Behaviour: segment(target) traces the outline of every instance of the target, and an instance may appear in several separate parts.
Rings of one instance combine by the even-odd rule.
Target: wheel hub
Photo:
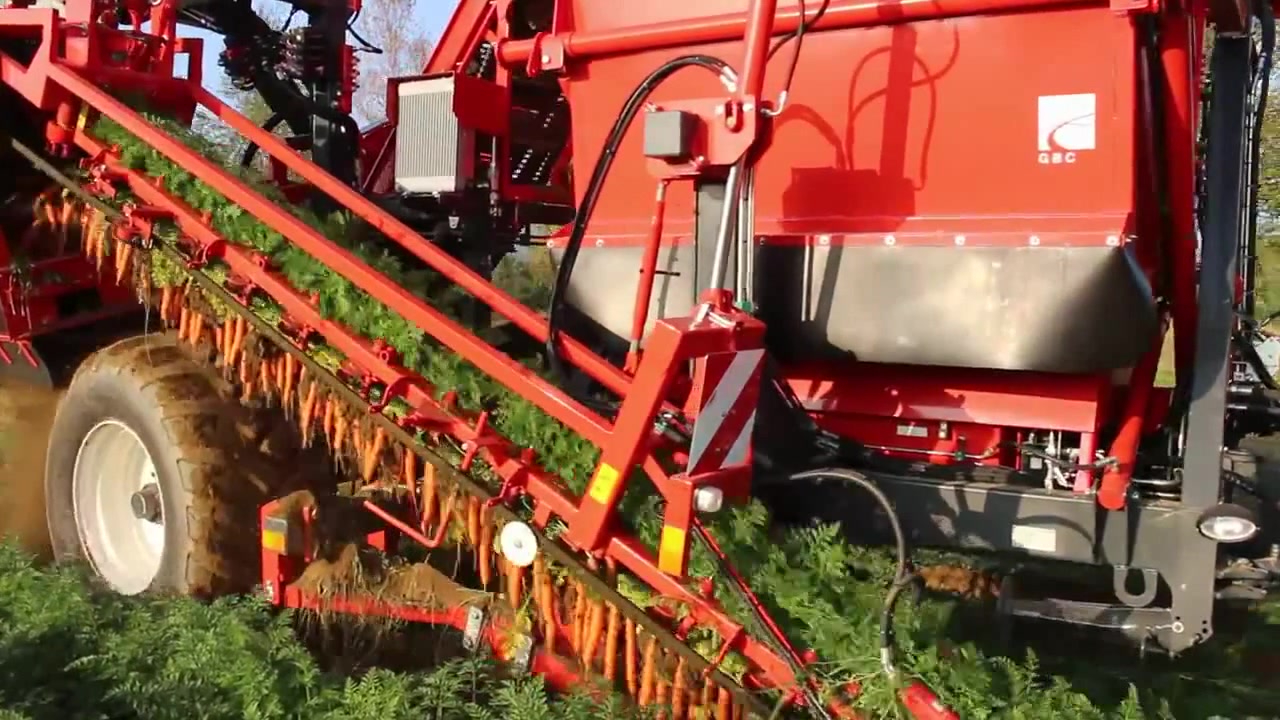
[[[116,592],[129,595],[141,593],[149,588],[160,569],[165,543],[163,496],[153,459],[138,435],[122,422],[110,418],[93,427],[85,436],[77,453],[73,473],[73,504],[78,533],[86,556],[98,575]]]
[[[153,523],[161,522],[161,499],[158,485],[154,483],[149,483],[140,490],[133,493],[130,497],[130,506],[134,514],[135,518]]]

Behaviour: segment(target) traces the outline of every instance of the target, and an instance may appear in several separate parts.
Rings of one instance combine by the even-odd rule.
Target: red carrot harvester
[[[790,712],[847,717],[849,692],[822,685],[811,671],[819,657],[789,640],[702,520],[755,494],[783,518],[820,517],[889,528],[900,557],[883,630],[884,669],[894,677],[891,607],[914,579],[906,543],[1008,553],[1108,569],[1110,602],[1002,596],[1007,613],[1112,629],[1145,646],[1176,654],[1210,638],[1215,604],[1262,596],[1275,580],[1275,489],[1260,481],[1244,438],[1274,431],[1276,383],[1254,346],[1257,159],[1274,42],[1272,5],[1244,0],[703,0],[461,0],[421,74],[388,82],[386,121],[362,130],[350,114],[359,57],[346,39],[360,0],[290,0],[306,22],[276,30],[241,2],[67,0],[55,5],[9,0],[0,12],[7,193],[25,208],[2,223],[4,363],[57,375],[40,345],[72,333],[91,349],[58,409],[45,481],[51,531],[60,556],[86,558],[105,583],[124,594],[167,589],[202,595],[258,587],[277,606],[388,616],[456,627],[466,639],[567,688],[594,674],[676,718]],[[496,261],[526,245],[545,245],[557,265],[548,307],[527,307],[492,281]],[[202,87],[203,42],[176,34],[184,23],[224,35],[220,64],[239,89],[257,91],[274,114],[262,128]],[[202,110],[247,139],[240,165],[267,168],[269,187],[228,170],[178,132]],[[541,411],[598,456],[583,488],[562,467],[583,460],[521,436],[515,406]],[[369,248],[468,297],[466,313],[453,312],[370,258]],[[468,549],[475,578],[450,580],[398,556],[447,546]],[[102,319],[142,309],[156,333],[93,347]],[[919,718],[954,717],[925,686],[903,679],[902,703]],[[492,314],[537,350],[539,372],[494,340]],[[658,528],[619,510],[630,490],[660,498]],[[423,351],[454,353],[468,365],[447,381]],[[315,218],[336,210],[373,239],[325,229]],[[503,393],[497,406],[471,398],[478,374]],[[619,591],[623,578],[652,594],[645,609]],[[354,562],[383,594],[333,570]],[[712,578],[689,574],[694,550],[717,568]],[[696,653],[688,637],[710,631],[718,651]],[[293,446],[262,423],[292,419]],[[41,258],[20,274],[16,249],[26,245]],[[324,474],[300,462],[322,448]]]

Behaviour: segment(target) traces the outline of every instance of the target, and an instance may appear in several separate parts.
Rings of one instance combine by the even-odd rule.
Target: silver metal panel
[[[1145,279],[1129,251],[1110,247],[1016,247],[1012,248],[892,247],[764,247],[758,256],[757,297],[760,314],[770,327],[774,346],[811,356],[837,354],[871,362],[1073,373],[1099,372],[1131,367],[1152,342],[1156,328],[1156,308]]]
[[[399,122],[396,132],[394,173],[397,190],[410,193],[444,193],[462,190],[472,175],[474,156],[474,133],[460,126],[453,111],[454,83],[452,76],[403,82],[397,88]]]
[[[567,294],[568,302],[618,338],[625,339],[630,333],[643,248],[636,246],[599,249],[585,246],[579,253]],[[645,333],[649,333],[656,319],[687,315],[695,302],[693,247],[686,245],[678,247],[665,247],[660,252],[658,262],[659,275],[655,278]],[[558,263],[562,252],[554,252],[553,256]]]
[[[1120,371],[1133,366],[1155,336],[1157,317],[1149,287],[1129,252],[1122,248],[828,247],[763,246],[756,252],[756,295],[759,313],[769,326],[771,350],[782,357],[851,357],[868,362],[1072,373]],[[568,295],[570,303],[620,339],[629,334],[641,247],[595,248],[588,245],[580,252]],[[692,245],[662,251],[661,269],[677,274],[657,277],[649,318],[687,315],[696,297],[695,279],[700,273]]]

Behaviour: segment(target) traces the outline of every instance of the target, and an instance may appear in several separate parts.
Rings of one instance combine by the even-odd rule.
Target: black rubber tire
[[[73,504],[73,470],[82,441],[93,427],[107,418],[121,422],[136,433],[153,460],[163,501],[165,540],[158,571],[147,592],[184,594],[200,597],[247,592],[260,582],[260,530],[258,515],[260,504],[293,489],[304,477],[298,444],[290,441],[292,428],[260,411],[250,410],[231,398],[229,389],[214,373],[198,365],[169,334],[131,337],[92,354],[78,369],[58,407],[49,438],[45,480],[46,511],[54,557],[56,561],[89,561],[80,537]]]

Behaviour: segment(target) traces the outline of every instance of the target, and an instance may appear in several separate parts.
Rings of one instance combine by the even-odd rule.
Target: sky
[[[205,48],[203,62],[203,71],[204,85],[216,94],[222,95],[221,90],[222,71],[217,62],[219,54],[223,48],[222,37],[206,31],[189,27],[182,27],[179,34],[188,37],[199,37],[205,39]],[[455,0],[419,0],[417,20],[425,26],[429,35],[433,38],[439,37],[441,31],[447,22],[457,4]],[[363,0],[372,9],[379,0]],[[360,23],[358,21],[354,29],[361,30]]]

